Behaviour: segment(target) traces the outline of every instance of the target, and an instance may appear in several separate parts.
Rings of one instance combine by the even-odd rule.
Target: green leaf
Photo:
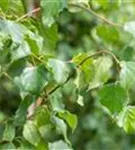
[[[77,104],[79,104],[80,106],[84,106],[83,96],[79,95],[78,94],[77,102],[76,100]]]
[[[47,109],[43,107],[44,108],[39,108],[41,109],[37,110],[35,117],[35,120],[36,124],[38,127],[46,125],[49,121],[50,123],[50,114],[48,110]]]
[[[49,143],[49,150],[72,150],[71,146],[70,148],[68,144],[61,140],[58,141],[56,141],[52,143]]]
[[[130,46],[127,46],[123,48],[120,52],[120,56],[121,60],[129,61],[133,60],[135,51],[134,52],[134,48]]]
[[[63,111],[65,107],[64,103],[63,102],[61,93],[57,92],[56,92],[51,96],[50,97],[50,103],[53,111],[56,112]]]
[[[17,110],[15,114],[14,121],[15,125],[23,125],[25,123],[27,116],[27,112],[28,108],[32,103],[33,102],[35,101],[35,97],[33,96],[27,96],[21,103]]]
[[[10,141],[12,141],[14,139],[15,135],[15,128],[13,124],[11,124],[7,123],[5,127],[5,129],[3,135],[3,140]]]
[[[73,132],[76,128],[78,123],[77,116],[73,114],[68,111],[62,111],[64,112],[60,112],[59,111],[58,116],[63,119],[67,122],[69,126],[72,130]]]
[[[37,146],[36,149],[39,150],[49,150],[48,145],[43,139]]]
[[[31,53],[32,51],[35,55],[39,55],[42,54],[43,42],[43,38],[41,36],[34,34],[29,34],[29,35],[25,37],[25,39],[27,42],[31,50]]]
[[[0,7],[3,11],[7,11],[9,6],[9,1],[11,0],[4,0],[0,1]]]
[[[135,67],[135,62],[128,62],[122,61],[121,64],[120,78],[120,82],[121,86],[125,88],[125,89],[129,89],[134,87],[135,81],[135,69],[134,65]]]
[[[42,18],[43,22],[46,26],[51,27],[51,26],[54,22],[56,20],[54,20],[65,7],[67,7],[67,2],[66,0],[62,0],[48,1],[48,0],[46,1],[42,0],[41,2],[41,6],[43,11],[42,16],[43,14]]]
[[[0,23],[0,32],[4,33],[11,36],[12,40],[17,43],[21,43],[22,39],[23,39],[24,35],[28,33],[28,29],[24,26],[18,23],[13,22],[15,21],[3,20],[1,18]]]
[[[52,73],[53,73],[55,81],[60,84],[61,84],[66,81],[67,78],[69,74],[69,70],[67,64],[62,61],[54,59],[49,59],[48,66],[49,67],[52,69]]]
[[[0,147],[1,150],[15,150],[16,148],[14,144],[12,143],[8,143],[4,144],[1,144]]]
[[[126,132],[131,133],[135,132],[135,107],[133,106],[128,106],[124,108],[124,109],[117,118],[117,122],[120,127],[123,127]]]
[[[78,65],[89,56],[88,54],[84,53],[80,54],[76,55],[78,56],[73,57],[72,62],[75,63],[76,67]]]
[[[87,54],[80,54],[76,56],[75,56],[72,61],[73,61],[73,62],[76,66],[80,65],[77,71],[77,76],[75,80],[75,83],[78,89],[81,89],[87,85],[88,85],[88,84],[91,80],[92,79],[94,74],[92,73],[94,73],[93,69],[94,71],[93,60],[89,58],[90,59],[86,59],[90,56]],[[83,60],[87,60],[85,61],[83,63]],[[79,64],[82,63],[81,65]]]
[[[87,86],[92,79],[94,74],[94,69],[93,60],[91,59],[87,59],[84,63],[80,65],[78,69],[77,70],[77,76],[75,80],[75,85],[76,85],[78,89],[82,89]],[[80,64],[80,62],[81,62],[83,61],[79,61],[79,59],[80,58],[80,59],[84,60],[86,60],[84,59],[88,57],[81,56],[77,58],[74,59],[76,60],[73,60],[75,63]]]
[[[36,95],[37,94],[48,84],[47,77],[47,71],[43,65],[41,65],[37,67],[31,67],[25,68],[23,72],[20,76],[21,77],[17,77],[16,76],[15,81],[17,84],[19,80],[20,81],[20,85],[18,85],[20,88],[20,92],[22,92],[31,93]]]
[[[27,42],[23,41],[19,46],[11,51],[11,60],[12,62],[25,57],[31,54],[31,51],[29,45],[28,46]]]
[[[109,109],[111,111],[109,112],[115,113],[119,113],[122,109],[123,107],[126,103],[128,99],[127,97],[127,93],[120,85],[116,84],[109,84],[104,86],[99,90],[98,95],[99,99],[102,105],[103,105]]]
[[[58,133],[63,135],[65,140],[69,145],[70,143],[70,142],[67,137],[67,127],[65,122],[61,119],[55,116],[52,116],[51,119],[52,121],[55,125]]]
[[[37,146],[40,141],[41,141],[41,137],[36,126],[35,125],[32,121],[28,121],[24,126],[23,133],[23,137],[30,143],[35,146]]]
[[[130,33],[135,37],[135,21],[129,21],[131,22],[126,22],[124,26],[124,30]]]
[[[58,40],[58,26],[55,24],[53,24],[50,28],[44,27],[42,30],[43,35],[45,43],[45,54],[46,52],[46,51],[51,50],[47,53],[50,53],[50,51],[54,50],[56,46],[56,44]]]
[[[93,64],[94,64],[94,71],[93,69],[94,74],[93,78],[90,82],[88,90],[90,90],[90,89],[98,87],[102,85],[106,82],[107,82],[107,81],[111,75],[111,71],[110,69],[113,63],[111,58],[110,57],[102,56],[104,57],[99,57],[99,58],[95,60]]]
[[[35,146],[34,146],[28,142],[27,141],[23,141],[22,143],[21,141],[21,146],[16,150],[37,150]]]
[[[97,35],[105,42],[108,44],[108,43],[112,44],[116,44],[116,42],[117,42],[119,38],[119,34],[117,30],[115,28],[108,26],[110,27],[101,25],[97,27],[96,30]]]

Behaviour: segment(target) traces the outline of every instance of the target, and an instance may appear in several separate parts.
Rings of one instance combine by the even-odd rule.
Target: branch
[[[3,75],[9,79],[11,81],[13,81],[13,79],[11,78],[12,77],[7,74],[9,73],[3,72],[2,75]]]
[[[28,17],[32,14],[39,12],[41,9],[40,7],[37,8],[25,14],[16,20],[18,22]]]
[[[92,58],[101,54],[106,54],[111,56],[114,60],[119,68],[121,68],[120,63],[116,56],[112,53],[108,51],[104,50],[100,51],[99,51],[91,55],[90,55],[81,61],[77,66],[77,68],[81,66],[82,64],[83,66],[83,62],[84,64],[87,60]],[[55,86],[52,90],[49,91],[47,95],[48,95],[48,96],[52,94],[58,89],[62,86],[60,85]],[[71,79],[76,71],[77,70],[73,70],[66,80],[63,84],[64,85]]]
[[[112,56],[112,57],[116,63],[119,67],[120,68],[121,68],[120,63],[116,56],[112,53],[106,50],[101,50],[103,51],[99,51],[87,57],[83,60],[81,61],[77,67],[81,66],[84,62],[91,58],[101,54],[107,54],[111,56]]]
[[[101,16],[95,12],[90,8],[85,7],[77,4],[69,4],[69,6],[76,7],[77,7],[86,11],[90,13],[94,16],[101,20],[107,24],[109,24],[109,25],[118,27],[122,28],[122,24],[115,23],[107,19],[102,16]],[[29,17],[30,14],[33,14],[40,11],[42,9],[39,7],[29,12],[17,19],[17,23],[18,22],[24,19],[25,18]]]
[[[90,8],[85,7],[77,4],[69,4],[69,6],[76,7],[84,10],[90,13],[94,16],[96,17],[107,24],[109,24],[109,25],[118,27],[122,28],[122,24],[118,24],[111,21],[107,19],[102,16],[101,16],[95,12]]]

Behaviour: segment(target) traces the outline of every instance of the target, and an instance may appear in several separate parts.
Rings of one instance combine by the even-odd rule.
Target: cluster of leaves
[[[69,111],[73,104],[80,107],[85,106],[85,97],[88,93],[98,104],[101,112],[103,111],[115,120],[116,124],[121,127],[127,132],[133,133],[135,130],[135,112],[134,99],[135,69],[134,50],[135,22],[122,20],[117,24],[112,21],[117,21],[117,18],[114,19],[114,10],[118,11],[122,5],[122,1],[116,1],[111,4],[112,9],[108,10],[110,6],[109,0],[103,1],[75,0],[61,0],[49,1],[41,0],[41,16],[37,18],[29,17],[29,13],[20,18],[19,16],[23,14],[23,7],[20,0],[16,4],[16,8],[22,8],[17,17],[15,14],[16,10],[9,8],[14,5],[14,1],[5,0],[0,2],[1,9],[0,12],[2,16],[0,20],[0,79],[2,84],[7,88],[9,92],[15,92],[21,102],[17,110],[13,116],[8,117],[3,113],[0,114],[0,122],[1,120],[0,130],[1,134],[0,149],[51,149],[72,149],[72,145],[69,139],[68,135],[74,132],[78,124],[77,115]],[[80,30],[79,37],[78,37],[74,28],[66,27],[73,35],[73,37],[63,36],[61,30],[68,21],[68,17],[63,22],[62,18],[72,14],[76,15],[74,19],[86,17],[85,19],[90,21],[91,26],[84,38]],[[72,52],[71,56],[65,49],[70,51],[72,47],[61,46],[60,40],[68,42],[78,49],[80,48],[81,53]],[[106,19],[99,14],[104,12]],[[80,41],[83,41],[83,47],[80,46]],[[61,55],[57,55],[62,48]],[[82,49],[87,51],[82,53]],[[13,15],[9,16],[11,11]],[[63,58],[68,55],[66,59]]]

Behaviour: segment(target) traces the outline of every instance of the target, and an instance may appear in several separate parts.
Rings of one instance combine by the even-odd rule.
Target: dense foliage
[[[135,144],[133,140],[135,129],[135,102],[134,98],[135,94],[135,34],[135,1],[130,2],[119,0],[115,1],[105,0],[41,0],[38,8],[31,9],[29,13],[26,12],[29,6],[23,3],[23,0],[2,0],[0,3],[0,149],[19,149],[46,150],[62,150],[66,149],[87,150],[94,149],[99,150],[118,149],[135,149]]]

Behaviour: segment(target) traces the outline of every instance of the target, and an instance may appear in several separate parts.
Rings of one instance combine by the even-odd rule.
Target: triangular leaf
[[[95,72],[92,80],[89,85],[89,90],[93,88],[95,88],[102,85],[108,80],[111,75],[110,69],[113,63],[112,62],[111,58],[104,56],[102,57],[101,57],[95,60],[93,64],[94,64],[95,71],[93,72]]]
[[[61,84],[67,79],[69,72],[68,66],[66,65],[67,64],[62,61],[54,59],[49,59],[48,65],[52,70],[54,77],[55,81],[60,84]]]
[[[126,132],[131,133],[135,132],[135,107],[133,106],[128,106],[124,108],[124,109],[117,118],[117,122],[120,127],[123,127]]]
[[[19,80],[20,81],[20,85],[18,85],[20,88],[20,92],[23,92],[35,94],[35,95],[39,93],[44,87],[45,86],[48,84],[47,77],[47,71],[43,65],[41,65],[37,67],[31,67],[25,68],[23,72],[20,76],[21,77],[16,77],[15,80],[15,82]]]
[[[12,62],[24,57],[25,57],[31,54],[31,51],[29,45],[28,46],[27,42],[23,41],[24,42],[20,43],[20,45],[16,48],[11,51],[11,60]]]
[[[121,62],[121,68],[122,66],[120,73],[120,82],[121,86],[122,86],[127,89],[133,88],[135,83],[135,62],[123,62],[125,61]]]
[[[30,143],[34,145],[35,146],[37,146],[40,141],[41,141],[41,137],[36,126],[35,125],[32,121],[28,121],[24,126],[23,133],[24,138]]]
[[[73,132],[77,126],[77,121],[78,123],[77,118],[77,116],[73,114],[68,111],[62,111],[64,112],[60,112],[58,113],[59,117],[63,119],[67,122],[69,126],[72,130]]]
[[[46,0],[42,0],[41,2],[41,6],[43,10],[43,14],[41,15],[43,15],[42,20],[43,18],[43,22],[46,26],[50,27],[54,22],[54,18],[58,16],[59,12],[61,12],[67,5],[67,1],[65,0],[56,0],[52,1],[48,0],[44,1]]]
[[[67,127],[65,122],[61,119],[55,116],[51,116],[53,117],[51,118],[53,123],[55,124],[56,128],[60,135],[61,133],[64,137],[65,141],[69,144],[70,144],[70,142],[67,137]]]
[[[98,93],[99,101],[100,99],[101,104],[108,108],[112,113],[116,113],[120,112],[127,101],[128,100],[127,95],[127,93],[120,85],[116,84],[108,84],[110,85],[106,85],[101,88]]]
[[[5,129],[3,135],[3,140],[10,141],[12,141],[14,139],[15,135],[15,126],[13,124],[7,123],[5,127]]]

